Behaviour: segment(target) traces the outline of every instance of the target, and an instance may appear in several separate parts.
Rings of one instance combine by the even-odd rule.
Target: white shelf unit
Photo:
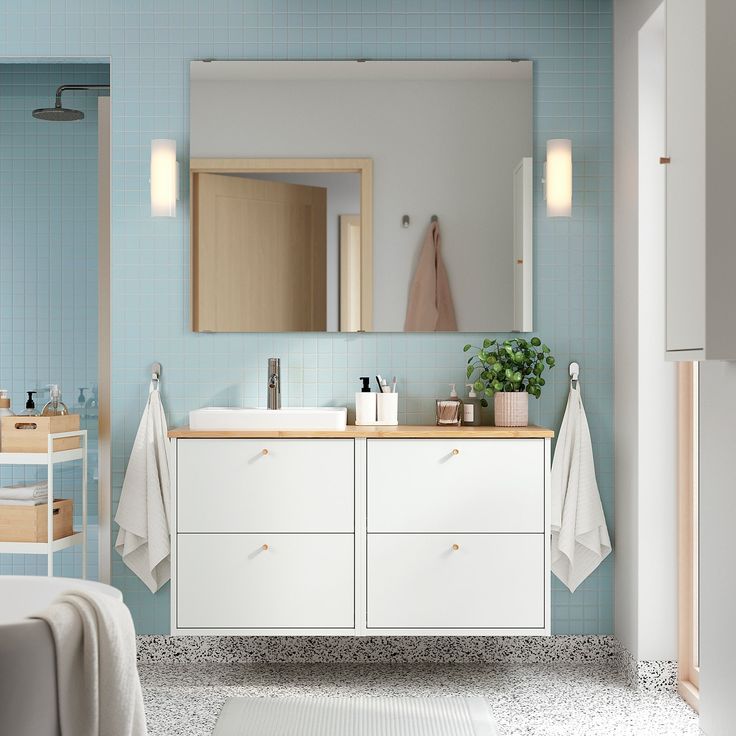
[[[49,434],[48,439],[48,452],[24,453],[0,452],[0,465],[47,465],[48,500],[47,507],[47,539],[53,540],[53,532],[54,469],[56,465],[74,461],[82,461],[82,530],[66,537],[48,542],[0,542],[0,554],[33,554],[46,555],[48,575],[53,577],[53,556],[55,552],[75,546],[82,545],[82,578],[87,579],[88,490],[87,429],[68,432]],[[79,437],[81,446],[77,449],[58,451],[53,450],[55,440],[72,437]]]

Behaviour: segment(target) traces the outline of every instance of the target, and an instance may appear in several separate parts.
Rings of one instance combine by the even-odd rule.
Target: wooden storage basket
[[[23,505],[10,505],[0,504],[0,542],[47,542],[47,503],[33,506]],[[57,540],[73,534],[73,499],[61,499],[53,501],[53,539]]]
[[[48,435],[52,434],[76,431],[80,430],[80,417],[77,413],[61,416],[17,416],[1,417],[0,422],[0,452],[35,453],[48,453]],[[81,437],[76,437],[55,439],[53,451],[59,451],[77,449],[81,446]]]

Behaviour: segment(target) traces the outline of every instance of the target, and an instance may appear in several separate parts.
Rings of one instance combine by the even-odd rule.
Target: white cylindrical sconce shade
[[[150,179],[151,199],[151,217],[176,217],[177,182],[176,141],[171,139],[152,139],[151,144]]]
[[[570,217],[572,213],[572,187],[573,183],[572,168],[572,143],[570,139],[549,139],[547,144],[546,171],[545,175],[546,189],[547,215],[551,217]]]

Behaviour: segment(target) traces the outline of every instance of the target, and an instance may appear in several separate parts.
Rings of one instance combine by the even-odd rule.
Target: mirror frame
[[[196,332],[209,332],[200,327],[198,314],[200,301],[198,223],[198,174],[294,173],[357,173],[360,178],[360,232],[361,254],[361,315],[359,332],[373,331],[373,161],[369,158],[260,158],[194,158],[190,160],[190,194],[191,312],[192,330]]]

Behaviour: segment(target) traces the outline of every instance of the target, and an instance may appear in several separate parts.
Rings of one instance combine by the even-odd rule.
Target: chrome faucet
[[[280,367],[280,358],[269,358],[268,363],[268,371],[267,408],[270,410],[276,410],[281,408]]]

